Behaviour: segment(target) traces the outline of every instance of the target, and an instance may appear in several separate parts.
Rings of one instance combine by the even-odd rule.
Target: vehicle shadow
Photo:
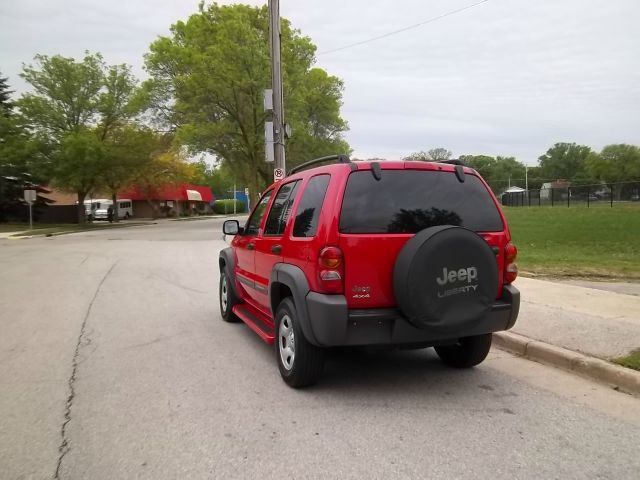
[[[453,369],[442,364],[432,348],[412,350],[364,348],[342,348],[329,350],[326,361],[324,374],[317,388],[324,390],[346,389],[350,390],[369,389],[374,385],[383,390],[392,389],[401,386],[402,390],[413,389],[421,389],[426,386],[433,387],[439,385],[451,387],[454,377],[457,383],[473,382],[484,377],[480,368],[465,370]]]
[[[378,400],[389,400],[398,397],[430,397],[434,399],[445,396],[460,397],[474,396],[481,391],[485,393],[494,393],[492,385],[500,384],[499,373],[483,365],[469,369],[456,369],[443,365],[433,348],[409,350],[368,347],[341,347],[327,350],[324,371],[317,384],[297,391],[301,395],[325,396],[334,398],[344,396],[345,400],[349,397],[362,399],[375,395]],[[273,346],[266,345],[245,325],[237,323],[236,339],[246,346],[248,353],[266,375],[278,374]]]

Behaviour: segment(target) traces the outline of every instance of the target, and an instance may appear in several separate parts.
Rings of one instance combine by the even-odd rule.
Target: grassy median
[[[0,232],[20,232],[10,236],[16,238],[29,236],[56,235],[86,231],[117,228],[123,228],[148,224],[148,222],[132,222],[119,222],[115,223],[101,222],[81,224],[36,224],[31,231],[28,224],[0,224]]]
[[[626,367],[634,369],[640,371],[640,350],[632,352],[628,355],[614,359],[613,362]]]
[[[518,262],[521,271],[556,276],[598,277],[640,280],[640,204],[614,204],[613,208],[604,205],[593,208],[575,207],[504,207],[514,241],[519,249]]]

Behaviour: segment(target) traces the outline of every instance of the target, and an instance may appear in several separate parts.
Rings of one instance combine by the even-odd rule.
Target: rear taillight
[[[518,272],[518,268],[516,263],[517,252],[517,248],[513,243],[509,242],[504,248],[505,260],[504,283],[509,284],[516,280]]]
[[[322,289],[328,293],[342,293],[343,289],[344,267],[342,251],[337,247],[330,246],[322,249],[320,253],[318,262],[319,266],[319,282]]]

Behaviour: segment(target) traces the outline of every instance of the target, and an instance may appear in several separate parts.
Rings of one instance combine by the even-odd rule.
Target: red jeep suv
[[[267,188],[243,228],[235,219],[223,223],[224,235],[235,235],[230,246],[219,253],[221,318],[229,322],[242,320],[266,342],[275,345],[276,358],[283,380],[294,388],[316,383],[322,372],[326,347],[388,345],[420,348],[432,346],[445,364],[464,369],[481,363],[490,351],[491,333],[512,328],[519,312],[519,291],[510,284],[517,278],[516,253],[504,216],[494,195],[479,174],[456,160],[438,163],[405,161],[352,162],[344,154],[313,160],[293,169],[289,177]]]

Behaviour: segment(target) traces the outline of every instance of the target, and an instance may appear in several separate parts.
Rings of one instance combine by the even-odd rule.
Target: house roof
[[[52,203],[56,205],[76,205],[78,202],[78,197],[76,193],[70,193],[61,191],[56,189],[52,187],[40,187],[47,190],[39,194],[46,199],[48,203]]]
[[[167,185],[155,188],[147,192],[139,187],[133,187],[123,190],[118,193],[118,198],[125,198],[133,200],[150,200],[167,201],[171,200],[182,201],[201,201],[209,203],[214,198],[210,187],[191,184],[181,184],[177,185]]]

